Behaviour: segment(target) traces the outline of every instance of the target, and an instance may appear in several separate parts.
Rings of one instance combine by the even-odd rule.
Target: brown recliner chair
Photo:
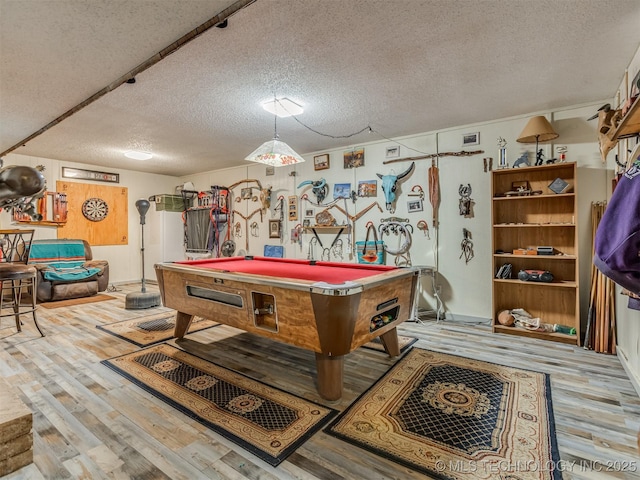
[[[37,287],[37,298],[38,302],[54,301],[91,296],[106,290],[109,282],[109,266],[107,260],[94,260],[91,247],[86,240],[56,239],[58,240],[34,240],[31,245],[29,263],[36,267],[38,280]],[[40,253],[45,245],[49,248],[60,247],[56,258],[44,258]],[[81,250],[78,246],[81,242],[84,247],[84,257],[74,253],[65,259],[65,252],[71,252],[68,248],[72,243]],[[67,269],[59,265],[69,262],[71,268]],[[66,275],[65,271],[74,272]]]

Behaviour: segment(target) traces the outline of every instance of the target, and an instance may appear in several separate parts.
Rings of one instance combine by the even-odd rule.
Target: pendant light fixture
[[[277,115],[274,114],[274,135],[273,139],[264,143],[244,159],[249,161],[266,164],[271,166],[278,167],[300,163],[306,161],[285,143],[279,140],[277,129]],[[274,97],[274,105],[277,101]]]

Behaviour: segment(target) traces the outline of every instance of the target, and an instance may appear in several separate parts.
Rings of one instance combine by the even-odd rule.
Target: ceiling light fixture
[[[306,161],[285,143],[279,140],[277,129],[277,115],[274,114],[274,136],[272,140],[265,142],[244,159],[249,161],[266,164],[271,166],[278,167],[300,163]],[[277,101],[274,99],[274,103]]]
[[[269,112],[282,118],[288,117],[302,114],[304,111],[302,107],[298,104],[294,102],[287,98],[282,98],[278,99],[274,98],[273,100],[268,101],[261,104],[264,109]]]
[[[131,159],[138,160],[146,160],[150,159],[154,156],[153,155],[147,152],[143,152],[139,151],[130,150],[125,152],[124,151],[124,156]]]

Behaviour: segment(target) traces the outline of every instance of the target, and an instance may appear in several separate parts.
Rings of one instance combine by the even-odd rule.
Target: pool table
[[[248,256],[195,260],[156,264],[155,269],[164,306],[177,310],[175,337],[183,338],[194,316],[200,316],[253,333],[315,352],[318,393],[327,400],[337,400],[342,397],[344,356],[379,336],[389,356],[399,356],[399,350],[396,326],[411,317],[419,273],[418,269],[318,261]]]

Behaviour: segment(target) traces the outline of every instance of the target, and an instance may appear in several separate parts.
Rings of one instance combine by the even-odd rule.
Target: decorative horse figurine
[[[411,166],[404,172],[398,175],[393,175],[389,174],[384,176],[378,173],[376,174],[382,181],[382,188],[385,195],[386,209],[391,213],[395,213],[395,208],[394,204],[396,199],[396,192],[397,182],[401,180],[411,173],[415,166],[415,162],[412,162]]]
[[[46,182],[44,177],[39,169],[26,166],[16,166],[14,165],[0,168],[0,209],[21,208],[24,213],[27,213],[34,218],[37,215],[34,208],[29,207],[35,197],[41,196],[45,190],[46,186]]]

